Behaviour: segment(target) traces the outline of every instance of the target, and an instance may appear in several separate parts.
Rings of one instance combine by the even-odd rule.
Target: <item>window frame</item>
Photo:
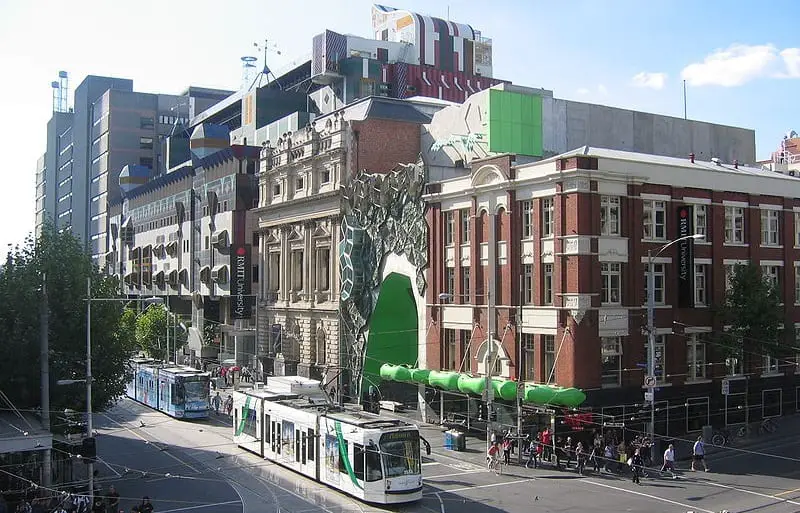
[[[601,262],[601,275],[602,279],[601,298],[601,305],[619,305],[622,303],[621,298],[621,279],[622,265],[618,262]],[[614,287],[614,278],[616,278],[616,287]],[[616,288],[616,300],[613,299]]]
[[[761,246],[772,247],[780,246],[780,217],[781,211],[772,209],[762,209],[760,213],[761,227]]]
[[[523,305],[529,305],[533,304],[534,296],[533,292],[534,280],[533,264],[522,264],[522,289],[521,291],[522,295],[521,299]]]
[[[642,236],[643,240],[662,241],[666,241],[667,227],[666,216],[667,210],[667,201],[655,199],[643,199],[643,227]]]
[[[461,243],[466,244],[470,242],[470,209],[460,209],[459,212],[460,223],[461,237]]]
[[[745,207],[741,206],[727,205],[725,207],[724,238],[724,244],[746,244],[745,215]],[[737,228],[737,221],[739,226]]]
[[[701,333],[693,333],[686,339],[687,355],[687,381],[691,382],[705,380],[707,375],[707,345]],[[697,356],[699,350],[702,350],[702,358],[698,360]],[[702,371],[698,374],[698,368]]]
[[[533,238],[534,231],[533,222],[533,201],[529,200],[524,200],[520,202],[522,235],[522,239],[529,239]]]
[[[541,198],[541,212],[542,216],[541,223],[542,227],[541,238],[548,238],[554,236],[554,201],[553,197]]]
[[[601,353],[601,387],[605,387],[609,388],[622,386],[622,368],[623,350],[622,337],[618,336],[600,337]],[[615,371],[616,379],[613,383],[609,380],[604,379],[612,375],[605,372],[604,366],[606,358],[616,358],[616,363],[617,370]],[[613,352],[611,349],[611,343],[615,344]],[[608,344],[603,343],[608,342]]]
[[[706,204],[693,204],[693,211],[694,233],[703,235],[702,242],[710,242],[708,227],[708,209]]]
[[[542,305],[554,305],[553,283],[554,265],[553,263],[544,263],[542,266]]]
[[[556,383],[556,354],[555,335],[540,335],[541,339],[543,358],[542,364],[545,372],[546,377],[545,379],[547,384]]]
[[[708,283],[708,270],[710,266],[706,264],[695,264],[694,275],[694,306],[708,306],[710,303]]]
[[[621,216],[621,202],[619,196],[602,195],[600,200],[601,216],[600,214],[601,235],[606,236],[620,236]]]

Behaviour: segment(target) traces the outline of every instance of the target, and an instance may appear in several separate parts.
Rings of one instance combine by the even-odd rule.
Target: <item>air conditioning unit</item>
[[[222,247],[227,246],[227,230],[222,231],[217,233],[211,236],[211,245],[218,247]]]

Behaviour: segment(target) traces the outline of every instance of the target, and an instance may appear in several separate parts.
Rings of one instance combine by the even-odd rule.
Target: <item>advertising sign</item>
[[[252,279],[251,256],[251,244],[238,244],[231,246],[230,250],[231,284],[231,315],[233,319],[249,319],[252,315],[254,300],[251,290]]]
[[[694,307],[694,269],[693,238],[677,242],[678,252],[677,258],[678,270],[678,304],[679,308],[690,308]],[[684,205],[679,207],[677,211],[678,219],[678,238],[690,236],[694,234],[693,219],[693,207],[688,205]]]

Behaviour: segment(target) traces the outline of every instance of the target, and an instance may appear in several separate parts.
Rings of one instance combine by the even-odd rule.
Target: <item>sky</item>
[[[710,0],[482,0],[385,0],[387,5],[441,17],[469,24],[493,40],[493,76],[522,85],[553,90],[556,97],[683,117],[683,80],[687,85],[688,118],[755,129],[758,158],[767,158],[787,131],[800,128],[800,102],[796,101],[800,75],[800,45],[795,18],[795,1],[777,0],[762,3]],[[36,161],[45,151],[47,122],[52,112],[51,84],[60,70],[69,71],[72,91],[87,74],[133,78],[135,91],[178,93],[189,85],[237,89],[241,82],[241,56],[254,54],[253,44],[268,39],[282,54],[270,54],[270,66],[275,72],[297,60],[310,58],[312,37],[326,29],[371,38],[371,2],[362,0],[229,0],[225,2],[205,0],[74,0],[70,1],[0,0],[0,109],[5,121],[1,123],[0,250],[21,243],[34,226]]]

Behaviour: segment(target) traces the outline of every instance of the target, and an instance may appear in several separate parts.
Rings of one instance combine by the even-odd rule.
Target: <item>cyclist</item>
[[[490,471],[494,470],[495,472],[499,467],[500,462],[499,459],[499,453],[500,451],[499,444],[495,443],[491,443],[487,451],[487,466]]]

